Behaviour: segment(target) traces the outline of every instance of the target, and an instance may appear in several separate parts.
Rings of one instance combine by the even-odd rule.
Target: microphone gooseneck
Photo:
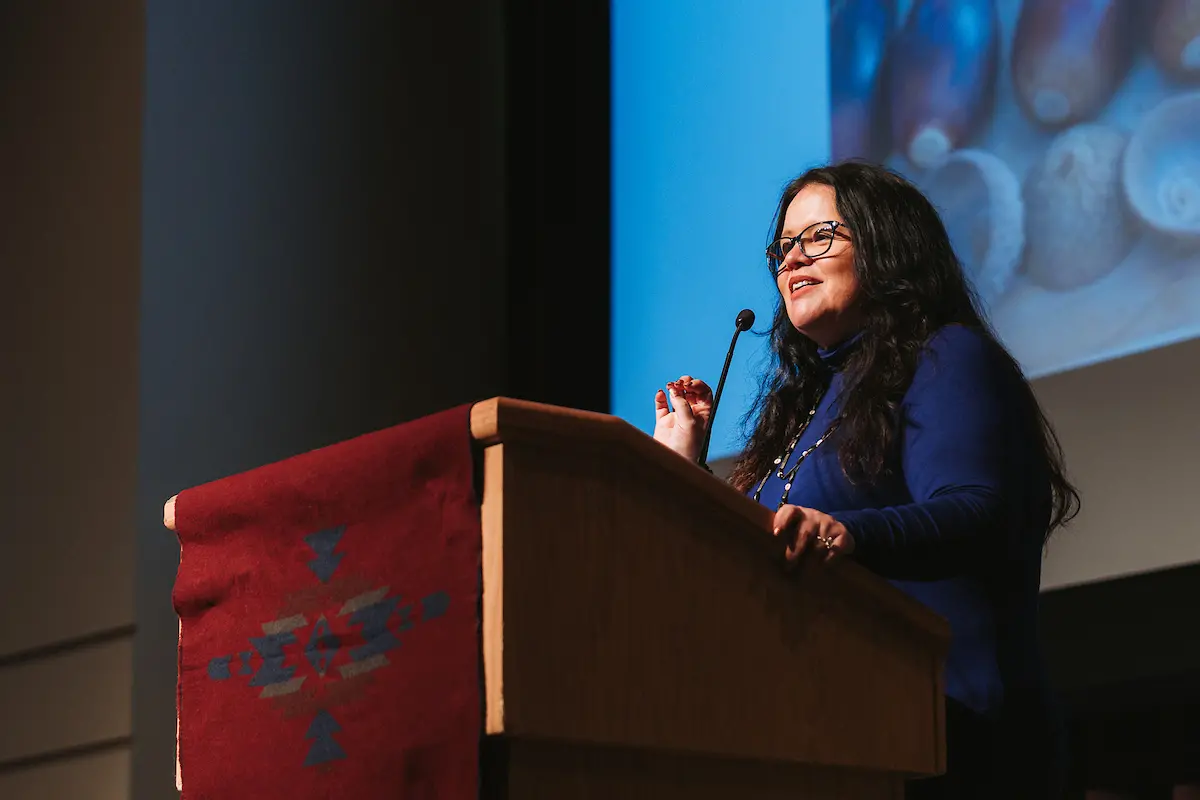
[[[707,469],[707,457],[716,415],[736,344],[740,333],[751,328],[755,320],[755,315],[753,310],[747,308],[740,311],[735,320],[735,330],[725,360],[713,401],[713,405],[709,418],[702,449],[698,458],[698,463]]]

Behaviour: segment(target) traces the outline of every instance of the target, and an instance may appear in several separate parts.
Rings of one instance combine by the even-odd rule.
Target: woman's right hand
[[[655,396],[656,423],[653,438],[692,461],[696,461],[700,454],[705,434],[711,417],[713,394],[710,388],[704,381],[685,375],[666,384],[666,391],[659,389]],[[671,399],[668,405],[668,393]]]

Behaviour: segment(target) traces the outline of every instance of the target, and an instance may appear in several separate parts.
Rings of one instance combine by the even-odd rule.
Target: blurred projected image
[[[1200,0],[831,0],[830,59],[833,159],[863,157],[889,164],[921,186],[940,209],[959,254],[995,326],[1031,376],[1042,375],[1200,335]]]

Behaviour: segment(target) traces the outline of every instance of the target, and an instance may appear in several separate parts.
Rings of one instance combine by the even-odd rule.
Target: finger
[[[795,549],[795,544],[800,528],[803,523],[803,513],[799,507],[792,505],[785,505],[776,512],[773,533],[785,542],[785,560],[789,568],[794,567],[800,555]]]
[[[817,533],[817,544],[822,556],[822,562],[826,564],[830,563],[838,558],[842,555],[842,543],[837,537],[831,536],[828,531],[822,530]]]
[[[793,505],[785,505],[776,511],[773,521],[773,535],[778,536],[791,532],[791,529],[799,519],[799,508]]]
[[[808,553],[813,551],[815,545],[817,532],[815,524],[809,519],[802,517],[796,527],[796,534],[787,552],[787,560],[791,562],[798,562]]]
[[[711,404],[707,402],[701,397],[691,392],[684,392],[683,397],[687,402],[694,416],[698,418],[702,423],[706,423],[710,414],[711,408]]]
[[[666,393],[660,388],[655,395],[655,410],[656,420],[661,419],[669,414],[669,410]]]
[[[695,394],[706,402],[711,402],[713,396],[713,392],[706,382],[700,379],[694,379],[689,387],[689,391]]]
[[[853,553],[855,545],[853,537],[842,525],[835,520],[827,517],[822,524],[822,535],[827,542],[826,547],[827,552],[824,559],[825,563],[828,563]]]
[[[693,413],[701,422],[706,428],[710,418],[713,407],[711,395],[698,393],[694,391],[689,390],[684,395],[688,402]]]
[[[694,416],[691,408],[685,396],[674,387],[670,391],[670,395],[677,419],[677,424],[688,425],[694,423]]]

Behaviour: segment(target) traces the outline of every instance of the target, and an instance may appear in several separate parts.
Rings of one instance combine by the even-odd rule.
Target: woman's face
[[[854,257],[851,232],[846,229],[836,207],[836,196],[833,188],[822,184],[810,184],[800,191],[786,209],[782,234],[784,238],[802,236],[807,252],[818,252],[828,246],[828,251],[814,258],[803,255],[799,241],[787,253],[776,279],[789,319],[795,328],[822,347],[832,347],[857,332],[861,324],[859,309],[860,286],[854,270]],[[836,226],[813,224],[837,221]]]

